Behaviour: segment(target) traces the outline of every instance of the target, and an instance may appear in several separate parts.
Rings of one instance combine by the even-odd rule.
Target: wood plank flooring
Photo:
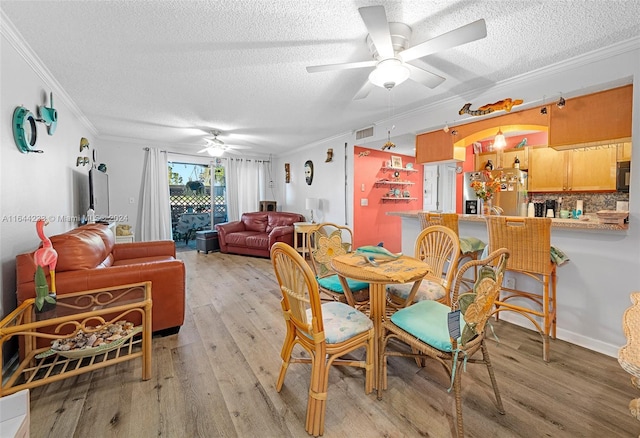
[[[276,282],[269,259],[190,251],[177,254],[187,264],[187,300],[186,323],[177,335],[153,338],[153,378],[142,382],[140,361],[131,361],[35,389],[31,392],[31,437],[63,437],[307,437],[304,426],[310,372],[308,364],[291,364],[281,393],[275,391],[284,331]],[[490,339],[489,348],[506,412],[503,416],[497,412],[486,368],[470,363],[463,377],[463,409],[466,437],[638,437],[640,425],[628,412],[628,402],[639,394],[630,384],[630,376],[621,369],[617,360],[561,341],[552,341],[550,364],[541,360],[541,342],[537,333],[501,321],[493,324],[500,343]],[[442,367],[432,362],[420,370],[413,361],[403,358],[389,358],[389,388],[378,401],[375,394],[365,395],[363,371],[340,366],[331,369],[325,427],[325,437],[450,437],[455,435],[455,410],[453,394],[446,391],[450,384]]]

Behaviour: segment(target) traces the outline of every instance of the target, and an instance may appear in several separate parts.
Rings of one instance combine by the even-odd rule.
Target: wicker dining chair
[[[461,378],[467,363],[481,363],[486,365],[496,399],[498,411],[504,415],[504,410],[485,340],[485,328],[500,289],[509,253],[506,249],[502,248],[492,252],[486,259],[469,261],[462,266],[457,273],[452,292],[452,306],[429,300],[421,301],[396,312],[388,319],[382,323],[382,337],[380,345],[379,362],[378,400],[382,398],[382,392],[387,386],[387,357],[392,356],[412,357],[418,360],[434,359],[444,367],[449,377],[455,398],[458,437],[464,437],[462,410]],[[476,267],[480,268],[478,278],[471,292],[459,294],[465,272]],[[460,310],[459,324],[460,334],[456,338],[452,338],[449,329],[449,314]],[[472,357],[479,349],[482,353],[482,359]],[[405,343],[410,349],[402,348]]]
[[[425,262],[432,270],[424,277],[412,300],[409,300],[413,284],[395,284],[387,286],[387,290],[390,306],[400,308],[417,301],[428,300],[435,300],[445,304],[450,304],[450,292],[453,280],[457,269],[460,256],[460,248],[458,236],[451,229],[441,225],[435,225],[423,229],[416,239],[414,250],[414,257]]]
[[[334,300],[346,303],[353,307],[358,307],[366,306],[369,300],[369,284],[361,281],[340,278],[331,267],[331,262],[334,257],[348,253],[353,250],[352,246],[353,236],[350,228],[332,223],[322,223],[309,230],[307,237],[307,248],[309,248],[311,265],[316,275],[320,292]]]
[[[551,258],[551,218],[520,217],[486,216],[489,239],[489,248],[507,248],[511,254],[506,270],[526,276],[521,283],[527,285],[525,279],[530,278],[541,285],[540,289],[536,286],[533,291],[520,288],[508,288],[503,285],[500,295],[496,303],[495,315],[498,319],[500,311],[512,311],[522,315],[532,322],[542,337],[543,345],[543,360],[548,363],[550,352],[550,338],[556,339],[556,286],[557,282],[556,273],[556,265]],[[536,318],[542,318],[541,324]],[[524,305],[530,302],[530,306]]]
[[[318,436],[323,434],[324,428],[329,372],[331,365],[339,365],[359,367],[365,369],[365,394],[373,391],[374,332],[373,323],[365,314],[343,303],[334,301],[321,304],[317,282],[310,267],[295,249],[283,242],[278,242],[272,246],[270,254],[275,273],[282,295],[281,305],[287,331],[281,353],[282,363],[276,386],[276,391],[281,392],[287,370],[290,363],[311,363],[311,377],[308,399],[305,430],[311,435]],[[342,356],[360,348],[365,348],[365,360],[343,359]],[[292,357],[293,349],[297,344],[308,352],[308,357]]]
[[[422,229],[435,225],[443,225],[453,230],[459,238],[461,255],[459,262],[460,265],[469,260],[477,260],[487,244],[476,237],[460,237],[458,224],[459,218],[458,213],[443,213],[424,211],[420,211],[418,215]],[[470,273],[469,278],[464,280],[464,284],[468,286],[472,286],[476,279],[476,271]]]

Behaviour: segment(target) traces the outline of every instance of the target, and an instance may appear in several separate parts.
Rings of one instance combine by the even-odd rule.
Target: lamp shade
[[[506,140],[504,135],[501,130],[500,128],[494,140],[494,147],[499,148],[504,148],[506,145]]]
[[[319,201],[318,198],[306,198],[305,203],[306,210],[317,210],[319,205]]]
[[[377,65],[375,70],[372,71],[369,76],[369,81],[377,86],[390,89],[398,85],[408,79],[410,75],[409,69],[399,60],[394,58],[390,58],[382,61]]]

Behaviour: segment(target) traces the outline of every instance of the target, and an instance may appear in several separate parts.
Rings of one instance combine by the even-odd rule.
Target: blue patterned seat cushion
[[[342,342],[354,336],[370,330],[373,326],[373,322],[362,312],[344,303],[334,301],[322,304],[322,316],[324,325],[325,337],[327,343],[334,344]],[[312,313],[310,307],[307,311],[307,317],[308,321],[312,321]]]
[[[429,345],[442,351],[452,352],[452,347],[449,335],[447,318],[451,308],[436,301],[426,300],[409,306],[394,313],[391,317],[391,321],[397,326]],[[464,318],[460,316],[460,331],[462,332],[465,323]]]
[[[341,284],[337,275],[331,275],[326,277],[318,278],[317,279],[318,284],[323,288],[331,291],[337,293],[343,294],[344,292]],[[368,289],[369,285],[368,283],[354,280],[347,278],[347,283],[352,292],[356,292],[361,290]]]
[[[446,292],[443,286],[438,283],[426,280],[423,280],[415,297],[414,302],[426,300],[439,300],[445,296]],[[394,295],[404,300],[407,299],[410,293],[413,283],[408,283],[404,284],[393,284],[387,286],[387,292],[392,295]]]

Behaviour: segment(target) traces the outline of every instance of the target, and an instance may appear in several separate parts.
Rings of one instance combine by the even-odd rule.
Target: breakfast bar
[[[561,219],[552,218],[551,243],[565,253],[570,260],[557,268],[557,338],[615,357],[620,346],[626,342],[620,326],[622,314],[629,304],[629,295],[637,283],[639,260],[622,255],[629,252],[627,246],[635,247],[628,224],[602,224],[595,215],[588,215],[589,220]],[[387,215],[400,217],[402,225],[402,253],[412,254],[415,240],[421,229],[416,210],[388,212]],[[459,233],[461,237],[476,237],[488,243],[488,233],[484,216],[472,215],[459,215]],[[501,319],[532,329],[531,323],[519,315],[511,312],[501,313]],[[528,281],[516,276],[513,281]]]

